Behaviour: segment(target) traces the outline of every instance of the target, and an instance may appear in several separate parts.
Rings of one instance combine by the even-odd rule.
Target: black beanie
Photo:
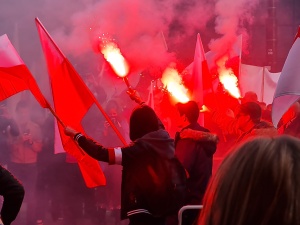
[[[130,128],[129,126],[130,133],[130,138],[133,142],[134,141],[139,138],[140,138],[146,134],[159,129],[158,120],[157,116],[153,109],[150,107],[146,105],[140,105],[134,109],[130,117]]]

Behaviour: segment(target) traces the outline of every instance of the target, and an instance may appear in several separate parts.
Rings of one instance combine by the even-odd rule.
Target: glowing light
[[[173,69],[175,68],[168,68],[166,69],[163,74],[161,80],[165,87],[171,94],[176,100],[182,103],[185,103],[189,101],[189,99],[187,95],[187,90],[182,83],[182,80],[177,70]]]
[[[220,60],[217,64],[219,65],[219,79],[221,83],[222,83],[224,87],[232,97],[236,98],[240,98],[241,96],[240,89],[239,91],[238,84],[238,79],[233,72],[231,68],[227,68],[225,67],[225,63],[227,60],[227,58],[225,56],[224,58]]]
[[[210,112],[211,111],[207,106],[203,105],[202,106],[202,110],[201,108],[200,112]]]
[[[124,77],[128,74],[129,70],[129,66],[127,62],[123,56],[121,52],[116,43],[114,43],[112,39],[108,39],[104,37],[102,37],[102,42],[100,45],[101,52],[104,56],[104,57],[109,63],[112,67],[116,74],[120,77]]]

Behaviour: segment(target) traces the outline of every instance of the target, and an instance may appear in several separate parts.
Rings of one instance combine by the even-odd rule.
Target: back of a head
[[[258,100],[257,94],[255,92],[249,91],[245,93],[243,99],[242,97],[241,102],[242,104],[248,102],[257,102]]]
[[[288,136],[281,136],[274,138],[256,138],[241,145],[225,158],[211,182],[205,194],[204,205],[198,224],[205,225],[233,225],[250,225],[257,224],[272,225],[276,224],[293,225],[299,224],[300,218],[300,194],[299,190],[300,180],[299,172],[300,166],[300,140]]]
[[[186,103],[177,103],[176,106],[178,111],[180,115],[186,115],[187,118],[190,123],[192,123],[197,122],[197,121],[199,117],[199,108],[198,104],[194,101],[189,101]]]
[[[242,104],[241,103],[239,111],[244,114],[249,115],[251,119],[254,123],[256,123],[260,122],[262,114],[262,110],[260,106],[257,103],[253,102],[247,102]]]
[[[16,111],[16,112],[20,110],[21,109],[29,109],[29,107],[28,102],[24,100],[20,100],[16,105],[15,109]]]
[[[134,141],[139,138],[140,138],[149,133],[155,131],[159,129],[158,117],[151,107],[150,107],[146,105],[138,105],[133,111],[130,117],[129,132],[130,130],[130,138],[133,142]]]

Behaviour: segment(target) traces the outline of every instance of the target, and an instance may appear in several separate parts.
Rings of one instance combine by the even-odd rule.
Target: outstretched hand
[[[68,126],[67,125],[64,129],[64,133],[68,136],[72,137],[73,138],[78,132],[79,134],[79,132]]]

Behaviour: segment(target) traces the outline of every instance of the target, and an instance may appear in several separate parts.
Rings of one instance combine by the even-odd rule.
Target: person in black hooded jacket
[[[25,193],[23,185],[6,169],[0,165],[0,195],[3,196],[3,204],[2,204],[0,220],[0,225],[4,224],[5,225],[10,225],[16,218],[20,210],[24,197]]]
[[[209,130],[199,125],[197,121],[199,116],[199,109],[198,104],[194,101],[190,101],[186,103],[177,103],[176,106],[179,113],[178,126],[182,130],[176,133],[175,140],[175,154],[188,173],[187,186],[187,193],[185,205],[198,205],[202,204],[202,200],[212,173],[213,155],[216,151],[217,143],[217,137],[208,132]],[[195,221],[199,211],[191,211],[186,214],[186,218],[183,218],[184,224],[191,224]],[[193,132],[188,132],[184,139],[181,133],[187,130],[196,130],[198,134],[204,134],[197,140],[192,136]]]
[[[132,143],[128,146],[116,148],[106,148],[81,134],[69,127],[65,127],[65,134],[74,138],[85,152],[96,160],[107,162],[110,164],[119,164],[123,166],[121,192],[121,219],[129,218],[129,225],[165,225],[165,217],[157,217],[151,214],[145,201],[147,193],[144,191],[149,181],[148,172],[148,166],[154,163],[162,157],[169,158],[174,158],[174,140],[170,138],[169,133],[165,130],[160,128],[159,120],[153,109],[148,106],[143,104],[136,107],[133,111],[130,117],[129,129],[130,137]]]

